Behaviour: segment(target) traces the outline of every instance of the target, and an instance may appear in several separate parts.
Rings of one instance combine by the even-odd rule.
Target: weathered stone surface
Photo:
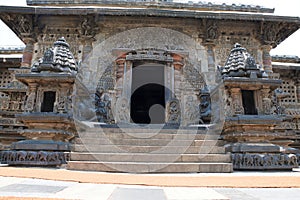
[[[42,150],[65,151],[69,151],[70,149],[70,144],[66,142],[53,141],[49,140],[48,141],[28,140],[22,140],[24,141],[17,142],[12,144],[11,147],[12,149],[17,150]]]
[[[283,147],[278,146],[278,145],[263,143],[245,143],[247,144],[239,143],[235,143],[227,148],[226,151],[229,151],[233,153],[250,152],[248,153],[258,152],[275,153],[279,153],[284,151]]]
[[[47,151],[47,155],[56,155],[52,151],[69,150],[66,146],[43,143],[42,140],[69,141],[74,137],[73,156],[69,166],[75,169],[115,170],[99,163],[93,163],[92,152],[114,166],[123,166],[123,171],[136,169],[148,172],[161,166],[163,172],[185,172],[231,171],[230,155],[226,154],[223,146],[227,141],[231,146],[226,150],[235,153],[233,159],[237,169],[243,169],[235,163],[242,154],[242,161],[253,158],[274,159],[283,155],[283,160],[274,165],[246,163],[245,169],[291,169],[294,165],[294,156],[288,154],[298,152],[289,149],[288,145],[300,146],[298,134],[299,126],[299,94],[298,66],[277,66],[272,69],[270,50],[299,28],[300,20],[296,17],[285,17],[272,15],[273,10],[259,7],[197,3],[148,2],[90,1],[51,1],[28,0],[28,5],[44,5],[36,7],[18,7],[0,6],[0,17],[26,44],[21,65],[26,68],[8,74],[4,81],[12,83],[0,85],[0,91],[5,93],[1,106],[0,134],[5,131],[7,139],[8,127],[14,124],[10,142],[14,140],[23,139],[20,135],[40,141],[36,143],[19,143],[13,145],[9,156],[13,159],[14,151],[34,152]],[[157,127],[143,128],[137,126],[130,131],[131,117],[132,69],[148,63],[164,65],[163,85],[166,89],[164,94],[165,126],[160,133],[152,136]],[[76,125],[73,120],[79,120],[92,124],[97,121],[101,124],[87,132],[88,136],[85,141],[78,138],[80,132],[85,130],[85,125]],[[216,85],[222,85],[219,75],[214,74],[218,65],[224,66],[223,71],[224,94],[217,94]],[[175,138],[173,131],[186,126],[175,142],[168,144]],[[147,155],[153,151],[159,151],[165,146],[171,146],[166,151],[153,155]],[[202,122],[202,129],[196,131],[197,135],[190,137],[192,131]],[[47,94],[51,100],[47,109],[43,107]],[[212,126],[222,125],[222,120],[226,120],[223,128],[211,128],[210,123],[217,123]],[[176,163],[166,162],[179,153]],[[116,155],[120,149],[128,153],[121,155]],[[231,51],[233,43],[241,43]],[[20,159],[25,164],[31,164],[26,159]],[[215,134],[223,129],[221,137]],[[19,121],[5,120],[16,117]],[[101,129],[105,132],[101,135],[97,128]],[[63,39],[56,40],[64,36],[69,44]],[[76,95],[73,88],[76,81]],[[282,93],[278,92],[277,87],[282,89]],[[207,152],[206,158],[201,156]],[[77,71],[77,61],[80,65]],[[119,130],[119,124],[124,131]],[[33,61],[33,68],[29,69]]]

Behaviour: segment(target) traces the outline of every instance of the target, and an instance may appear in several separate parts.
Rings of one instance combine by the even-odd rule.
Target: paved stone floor
[[[263,200],[267,199],[278,200],[300,200],[300,188],[214,188],[192,187],[163,187],[151,186],[129,185],[105,184],[97,184],[61,181],[45,180],[41,179],[27,178],[5,177],[0,176],[0,199],[9,199],[19,197],[19,199],[27,198],[32,199],[48,198],[55,199],[82,199],[113,200],[205,200],[215,199],[222,200],[226,200],[230,199],[235,200]]]

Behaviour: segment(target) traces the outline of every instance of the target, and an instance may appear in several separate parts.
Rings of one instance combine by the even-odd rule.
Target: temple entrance
[[[160,64],[152,63],[145,64],[133,66],[132,73],[131,101],[130,110],[131,122],[141,124],[160,124],[165,123],[165,98],[164,75],[164,65]]]

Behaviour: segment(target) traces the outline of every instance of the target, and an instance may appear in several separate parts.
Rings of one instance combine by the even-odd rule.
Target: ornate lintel
[[[144,50],[131,52],[126,56],[126,60],[130,61],[141,60],[150,60],[154,61],[169,62],[173,62],[173,60],[172,56],[168,53],[164,51],[160,50],[156,50],[148,49],[149,50]]]

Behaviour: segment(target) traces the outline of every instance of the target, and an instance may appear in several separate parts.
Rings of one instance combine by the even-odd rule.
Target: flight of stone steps
[[[180,130],[171,128],[163,129],[137,127],[139,128],[123,128],[113,127],[109,128],[91,127],[84,130],[79,131],[79,137],[74,139],[73,149],[70,156],[70,160],[67,167],[72,170],[85,170],[94,171],[117,172],[146,173],[179,173],[216,172],[232,172],[231,156],[225,152],[222,141],[218,140],[219,135],[211,133],[207,133],[205,130],[189,129]]]

